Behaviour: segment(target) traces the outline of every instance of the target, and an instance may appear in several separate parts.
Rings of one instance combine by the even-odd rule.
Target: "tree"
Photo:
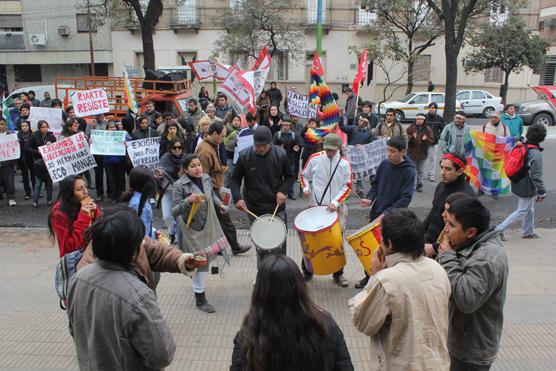
[[[396,55],[407,63],[407,81],[406,94],[412,92],[414,84],[414,68],[415,64],[424,51],[435,44],[435,41],[443,34],[443,28],[436,16],[425,0],[362,0],[362,6],[377,15],[377,21],[373,28],[379,31],[387,47]],[[403,34],[403,39],[399,37]]]
[[[445,107],[443,117],[445,122],[452,122],[455,112],[458,66],[458,57],[465,40],[469,36],[467,31],[469,25],[473,26],[479,20],[487,21],[493,9],[500,9],[501,5],[510,5],[505,3],[516,0],[454,0],[450,1],[446,0],[427,0],[427,4],[432,8],[444,27],[446,70]]]
[[[304,34],[298,30],[300,26],[288,21],[287,13],[297,2],[293,0],[243,0],[235,7],[224,10],[222,15],[223,25],[227,32],[220,37],[215,43],[216,55],[223,53],[230,55],[237,54],[248,56],[256,59],[262,46],[266,45],[272,57],[277,51],[290,52],[294,58],[299,55],[299,50],[303,50]]]
[[[479,33],[470,38],[470,43],[475,49],[465,60],[465,71],[481,72],[494,67],[499,67],[504,73],[504,81],[500,88],[500,95],[506,102],[509,74],[518,73],[526,66],[537,70],[545,61],[546,49],[550,44],[538,36],[532,34],[523,20],[517,16],[512,16],[503,24],[489,23],[484,24]]]

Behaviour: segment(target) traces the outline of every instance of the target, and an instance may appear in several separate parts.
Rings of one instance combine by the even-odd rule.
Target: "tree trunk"
[[[446,42],[445,52],[446,64],[446,76],[445,99],[445,105],[443,117],[445,123],[452,122],[455,115],[455,111],[456,107],[455,103],[456,97],[457,83],[458,63],[459,49],[449,45],[447,40]]]
[[[154,29],[149,26],[151,25],[141,25],[141,29],[143,50],[144,63],[143,67],[146,75],[147,70],[155,70],[155,57],[153,37]]]
[[[412,92],[413,91],[414,83],[414,69],[415,63],[412,57],[409,61],[408,59],[407,68],[407,80],[406,95]]]
[[[509,77],[511,72],[504,71],[505,75],[503,84],[500,87],[500,97],[502,98],[502,102],[505,104],[507,101],[507,96],[509,81]]]

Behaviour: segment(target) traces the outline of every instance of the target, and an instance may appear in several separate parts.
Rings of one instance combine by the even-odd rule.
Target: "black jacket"
[[[331,351],[322,355],[325,359],[325,367],[322,371],[350,371],[354,370],[350,355],[346,345],[343,333],[335,321],[328,313],[325,313],[325,321],[326,333],[331,346]],[[232,363],[230,367],[230,371],[243,371],[247,369],[245,362],[245,351],[243,348],[242,340],[239,333],[234,337],[234,346],[232,356]],[[287,353],[282,356],[287,357]]]
[[[150,127],[144,130],[137,128],[132,134],[132,140],[137,140],[142,139],[151,138],[159,136],[158,132],[154,129]]]
[[[370,143],[376,140],[376,138],[373,133],[372,130],[367,127],[360,128],[358,125],[345,125],[341,122],[340,128],[343,132],[347,134],[348,138],[348,145],[362,145]]]
[[[258,215],[267,214],[272,214],[276,206],[276,195],[279,191],[287,195],[296,178],[288,159],[285,151],[281,148],[272,145],[270,150],[266,155],[262,156],[257,155],[253,147],[248,148],[240,152],[231,180],[231,188],[234,201],[244,199],[250,211]],[[242,182],[244,180],[244,185],[243,196],[240,190]],[[285,209],[285,203],[278,210],[280,211]]]
[[[461,175],[458,179],[451,183],[446,184],[441,182],[437,185],[433,199],[432,207],[424,222],[425,234],[425,243],[435,243],[437,240],[440,233],[444,227],[444,223],[442,215],[447,197],[456,192],[462,192],[475,197],[476,195],[474,191],[466,180],[465,175]]]
[[[38,148],[42,146],[46,145],[47,141],[52,143],[56,142],[56,138],[52,132],[48,131],[46,137],[42,138],[39,131],[37,129],[31,136],[30,142],[26,149],[26,150],[32,154],[34,158],[38,159],[42,158]]]
[[[444,123],[443,119],[440,115],[436,114],[432,117],[429,113],[425,113],[425,124],[431,128],[433,133],[434,138],[433,145],[439,144],[438,143],[441,134],[444,127]]]
[[[299,155],[301,151],[302,143],[299,136],[292,130],[291,130],[286,134],[280,131],[274,134],[274,145],[281,146],[286,152],[286,154],[291,165],[295,164],[295,161],[299,160]],[[292,148],[297,145],[299,149],[296,153]]]

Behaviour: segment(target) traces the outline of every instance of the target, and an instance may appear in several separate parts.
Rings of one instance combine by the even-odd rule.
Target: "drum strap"
[[[333,171],[325,188],[321,198],[320,202],[318,202],[318,206],[321,206],[325,196],[331,184],[333,178],[342,159],[340,155],[340,158],[335,167]]]

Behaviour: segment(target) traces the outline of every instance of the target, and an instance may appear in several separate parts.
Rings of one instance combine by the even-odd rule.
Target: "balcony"
[[[25,43],[24,32],[20,31],[15,31],[11,32],[0,32],[0,50],[18,50],[25,49]]]
[[[171,16],[170,21],[170,28],[174,30],[175,34],[181,30],[192,30],[198,33],[201,26],[200,18],[194,3],[192,6],[188,6],[184,5],[175,7],[170,9]]]

